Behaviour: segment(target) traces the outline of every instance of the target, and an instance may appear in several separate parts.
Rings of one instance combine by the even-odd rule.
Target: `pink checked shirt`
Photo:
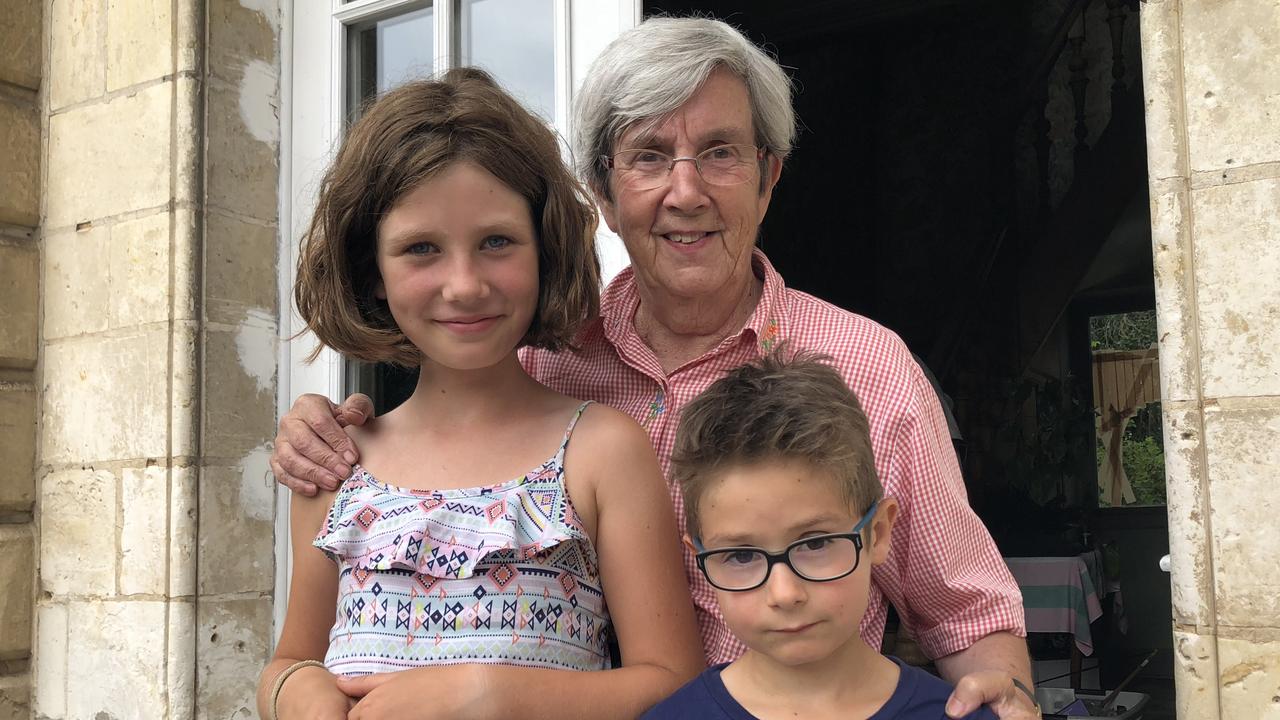
[[[971,511],[937,396],[899,338],[881,325],[798,291],[788,290],[763,253],[756,250],[752,266],[765,283],[761,300],[745,327],[711,351],[667,375],[632,323],[639,301],[632,269],[626,269],[604,290],[600,317],[580,333],[580,352],[525,351],[521,359],[534,378],[567,395],[602,402],[630,414],[647,430],[667,480],[683,534],[683,500],[679,487],[670,480],[670,458],[682,407],[727,371],[761,356],[785,340],[789,349],[814,351],[831,357],[868,414],[876,468],[887,495],[897,498],[901,508],[888,560],[875,568],[868,610],[861,624],[861,635],[873,648],[881,645],[889,601],[897,608],[923,650],[933,659],[959,651],[994,631],[1010,631],[1025,636],[1021,595],[981,520]],[[684,559],[708,664],[735,660],[746,648],[729,630],[719,612],[713,590],[697,569],[693,555],[686,550]]]

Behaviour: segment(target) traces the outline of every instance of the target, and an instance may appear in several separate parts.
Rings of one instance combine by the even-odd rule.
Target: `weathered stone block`
[[[202,601],[198,607],[197,683],[198,695],[196,701],[197,719],[211,719],[254,716],[255,701],[254,697],[258,676],[268,657],[272,630],[272,605],[269,597],[242,600]]]
[[[270,449],[265,445],[250,452],[238,467],[207,467],[203,469],[200,484],[199,588],[201,595],[213,595],[252,592],[270,593],[274,586],[274,540],[275,483],[268,464]]]
[[[1185,94],[1191,170],[1196,173],[1280,160],[1280,60],[1280,3],[1259,0],[1221,3],[1180,2]]]
[[[248,223],[217,213],[207,215],[205,281],[206,313],[211,321],[230,324],[240,323],[249,313],[259,316],[275,317],[277,304],[277,229],[273,226],[265,226]]]
[[[116,533],[117,491],[117,478],[109,472],[89,469],[76,469],[50,473],[41,482],[40,547],[40,580],[42,591],[56,595],[114,595],[116,591],[117,547]]]
[[[166,603],[159,601],[122,601],[96,600],[69,603],[69,616],[74,619],[68,629],[68,647],[75,649],[67,657],[67,676],[74,685],[67,694],[66,715],[72,718],[164,718],[168,656],[164,653],[166,630]],[[76,682],[85,678],[92,678],[93,682]]]
[[[47,24],[50,32],[49,93],[51,108],[55,110],[104,94],[106,59],[104,52],[105,20],[102,0],[65,0],[60,2],[49,3],[50,13]]]
[[[56,230],[75,224],[125,212],[161,207],[170,201],[172,87],[170,83],[160,83],[132,94],[116,97],[106,102],[82,107],[52,116],[49,127],[49,165],[46,189],[46,230]]]
[[[0,244],[0,367],[33,368],[37,355],[38,254],[35,248]]]
[[[173,3],[163,0],[110,0],[107,10],[107,58],[106,83],[108,91],[115,91],[139,83],[160,78],[173,73],[173,21],[171,10]]]
[[[0,467],[7,469],[0,476],[0,512],[31,512],[35,497],[35,485],[36,395],[34,386],[15,383],[0,383]]]
[[[242,80],[236,85],[212,78],[207,87],[207,198],[209,206],[227,210],[268,223],[276,223],[277,217],[279,116],[278,111],[278,71],[267,63],[255,62],[244,67]]]
[[[173,720],[192,720],[196,717],[195,696],[196,698],[194,663],[196,656],[196,635],[197,629],[195,603],[191,601],[169,602],[168,635],[168,657],[166,687],[168,691],[169,712],[166,718]]]
[[[163,324],[120,336],[79,338],[49,345],[45,351],[43,392],[42,458],[49,464],[76,463],[167,457],[169,382],[173,383],[175,395],[190,372],[179,353],[190,348],[175,341],[174,366],[171,374],[169,362],[169,331]],[[175,454],[183,450],[188,433],[174,432]],[[174,407],[174,424],[183,419],[182,408]]]
[[[0,660],[26,657],[30,654],[32,634],[32,586],[34,578],[34,543],[30,525],[24,524],[0,525],[0,578],[4,579],[0,586]]]
[[[34,710],[37,717],[60,718],[65,716],[67,685],[68,623],[67,607],[60,603],[44,603],[37,608],[36,650],[34,654]]]
[[[1141,38],[1142,92],[1145,103],[1148,171],[1150,179],[1157,180],[1173,177],[1186,177],[1188,173],[1185,160],[1186,122],[1183,112],[1183,75],[1179,3],[1166,2],[1144,5],[1139,13]]]
[[[243,66],[253,61],[264,62],[274,66],[278,64],[277,38],[280,24],[279,7],[277,3],[258,3],[248,4],[233,0],[212,0],[209,4],[208,18],[209,48],[209,69],[212,75],[226,81],[234,83],[241,81]]]
[[[0,720],[29,720],[31,716],[31,685],[29,676],[25,674],[0,677]]]
[[[168,595],[177,598],[195,596],[197,589],[198,480],[198,470],[191,466],[179,466],[171,468],[169,479],[172,489],[170,495],[170,516],[169,549],[170,565],[168,581]],[[194,632],[194,615],[190,621]]]
[[[277,365],[277,331],[273,315],[262,312],[243,319],[235,332],[207,331],[205,337],[205,399],[204,448],[207,457],[240,459],[268,442],[275,434],[275,388]]]
[[[169,212],[160,213],[120,223],[111,228],[110,257],[109,262],[111,290],[108,303],[109,324],[112,328],[121,328],[164,321],[169,318],[171,223],[173,219]],[[179,307],[187,306],[189,303],[179,303]]]
[[[1210,626],[1215,623],[1211,608],[1213,569],[1209,564],[1209,536],[1206,528],[1207,496],[1209,492],[1203,460],[1203,437],[1200,408],[1197,402],[1163,402],[1161,409],[1164,433],[1165,466],[1169,523],[1169,551],[1172,565],[1171,574],[1172,607],[1175,624]]]
[[[174,165],[173,200],[178,206],[200,207],[203,215],[204,205],[203,164],[206,133],[204,123],[203,80],[186,76],[179,76],[175,81],[176,87],[174,109],[174,142],[173,151]],[[174,236],[175,248],[190,247],[189,238],[199,238],[198,228],[202,227],[191,212],[191,221],[182,218],[183,210],[177,210]]]
[[[39,113],[35,105],[16,104],[0,98],[0,222],[30,227],[36,226],[39,222],[39,168],[40,146]]]
[[[201,358],[200,328],[195,322],[174,322],[171,342],[173,350],[170,372],[171,383],[169,403],[172,411],[169,420],[169,456],[184,463],[200,454],[201,435],[199,408],[202,388],[198,372]]]
[[[167,576],[169,545],[166,523],[169,503],[168,492],[168,468],[152,465],[143,468],[127,468],[123,470],[121,486],[120,571],[120,595],[145,594],[159,595],[165,593],[169,584]]]
[[[1220,717],[1225,719],[1280,720],[1280,702],[1275,699],[1280,693],[1280,632],[1275,629],[1224,629],[1218,635],[1220,715],[1187,715],[1179,717]]]
[[[32,368],[36,363],[36,320],[37,300],[40,281],[36,269],[40,260],[35,248],[10,245],[0,245],[0,269],[4,270],[0,277],[0,368]]]
[[[1206,398],[1239,396],[1280,395],[1280,284],[1274,280],[1280,276],[1280,178],[1192,190],[1192,204],[1196,225],[1194,241],[1203,392]]]
[[[1195,277],[1186,215],[1190,196],[1185,188],[1154,195],[1151,200],[1151,229],[1160,362],[1161,397],[1164,402],[1186,401],[1199,397],[1200,388],[1197,379],[1196,330]]]
[[[1218,718],[1218,691],[1216,638],[1211,635],[1203,635],[1174,629],[1174,666],[1177,718]]]
[[[43,277],[44,289],[44,339],[49,340],[103,331],[109,327],[108,309],[110,305],[111,285],[109,268],[110,246],[110,229],[103,227],[92,227],[79,231],[70,230],[49,234],[44,238],[45,256]]]
[[[41,0],[9,0],[5,5],[5,18],[0,21],[0,80],[33,90],[39,89],[41,66]]]
[[[1212,507],[1213,560],[1215,569],[1215,595],[1218,624],[1242,627],[1280,627],[1280,579],[1275,572],[1275,558],[1280,556],[1280,526],[1274,520],[1280,513],[1280,496],[1275,491],[1275,472],[1280,462],[1280,402],[1273,398],[1225,401],[1205,407],[1204,429]]]

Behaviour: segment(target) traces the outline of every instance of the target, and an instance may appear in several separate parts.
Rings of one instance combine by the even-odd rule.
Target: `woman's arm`
[[[301,660],[323,660],[328,646],[328,634],[334,618],[337,592],[337,571],[334,565],[312,542],[327,512],[333,497],[330,492],[314,497],[292,494],[290,517],[293,564],[288,606],[284,627],[273,657],[261,675],[257,696],[259,714],[264,720],[271,717],[272,691],[279,674]],[[334,676],[322,667],[308,666],[293,672],[280,690],[277,703],[280,719],[301,718],[324,718],[345,719],[353,701],[337,688]]]
[[[1015,677],[1029,690],[1034,687],[1027,648],[1025,639],[1007,632],[996,632],[981,638],[965,650],[936,659],[935,663],[942,677],[957,685],[947,706],[949,717],[961,717],[983,705],[990,707],[1001,720],[1034,720],[1038,715],[1031,697],[1012,683]]]
[[[339,681],[339,686],[351,695],[364,696],[352,711],[351,720],[463,718],[544,718],[557,720],[634,718],[680,687],[705,667],[682,564],[676,526],[669,496],[648,439],[634,421],[609,408],[593,404],[578,425],[567,452],[566,475],[574,475],[575,502],[584,512],[594,499],[597,552],[606,600],[622,654],[622,667],[606,671],[586,672],[480,665],[433,667]]]

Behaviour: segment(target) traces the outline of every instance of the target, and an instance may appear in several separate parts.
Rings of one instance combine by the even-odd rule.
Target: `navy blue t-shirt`
[[[644,715],[641,720],[757,720],[730,695],[721,679],[721,672],[728,663],[711,667]],[[891,698],[869,720],[946,720],[945,705],[953,689],[948,683],[920,669],[905,664],[896,658],[890,657],[900,668],[899,680]],[[996,715],[984,707],[971,714],[964,716],[964,720],[996,720]]]

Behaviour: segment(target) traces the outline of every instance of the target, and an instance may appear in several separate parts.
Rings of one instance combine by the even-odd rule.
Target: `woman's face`
[[[537,235],[529,206],[524,198],[484,169],[469,161],[458,161],[400,198],[383,218],[377,231],[377,264],[381,277],[374,294],[385,300],[399,328],[423,354],[425,362],[462,370],[492,367],[509,356],[527,332],[537,308],[539,291]]]
[[[707,184],[691,161],[675,163],[665,184],[652,189],[638,189],[625,171],[612,170],[609,179],[613,200],[600,199],[604,220],[622,239],[645,296],[659,302],[714,302],[718,297],[740,298],[742,288],[752,281],[751,252],[782,166],[770,155],[763,184],[758,174],[741,184],[726,187]],[[655,149],[673,157],[691,157],[719,144],[755,144],[749,92],[743,80],[725,69],[714,70],[695,94],[648,133],[644,122],[624,132],[615,145],[614,152],[629,149]]]

